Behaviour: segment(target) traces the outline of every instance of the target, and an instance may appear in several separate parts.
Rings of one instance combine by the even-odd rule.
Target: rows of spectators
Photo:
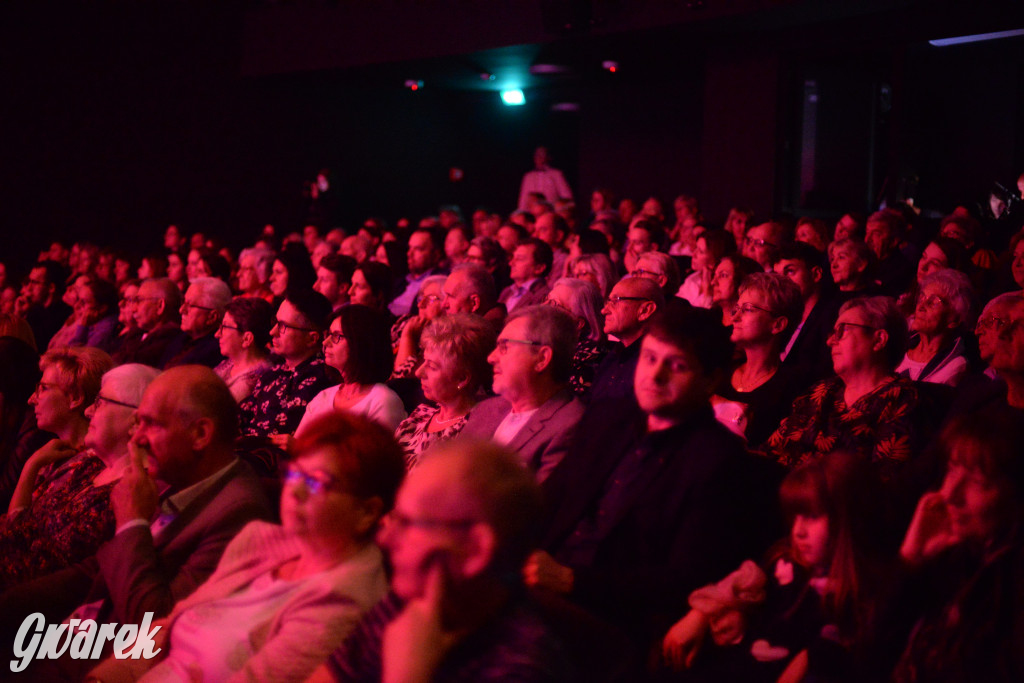
[[[160,656],[147,661],[60,659],[24,662],[38,680],[560,680],[1022,680],[1024,671],[1024,243],[1022,201],[956,209],[933,220],[904,203],[829,224],[816,218],[762,220],[738,207],[719,225],[703,218],[696,198],[616,202],[609,190],[596,190],[586,213],[571,202],[524,189],[520,209],[506,218],[480,209],[466,222],[450,207],[416,224],[369,219],[357,230],[306,228],[281,238],[270,225],[237,254],[212,237],[168,226],[162,247],[143,257],[89,243],[52,243],[33,264],[0,264],[0,539],[0,651],[15,662],[22,656],[16,637],[29,615],[91,623],[157,621]]]

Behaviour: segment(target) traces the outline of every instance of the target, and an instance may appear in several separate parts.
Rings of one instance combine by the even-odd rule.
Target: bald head
[[[641,277],[626,277],[615,284],[601,312],[605,316],[604,331],[608,334],[617,336],[627,347],[637,341],[643,334],[645,326],[652,317],[665,303],[664,294],[656,281]]]

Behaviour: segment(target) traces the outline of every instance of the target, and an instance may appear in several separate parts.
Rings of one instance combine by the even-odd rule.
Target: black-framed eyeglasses
[[[757,247],[777,247],[777,245],[760,238],[746,237],[745,241],[747,245]]]
[[[496,346],[497,351],[501,354],[507,353],[509,344],[512,343],[529,346],[536,347],[544,346],[544,344],[537,341],[516,339],[512,338],[506,338],[502,337],[497,339]]]
[[[291,463],[285,472],[284,477],[285,484],[292,485],[302,484],[311,495],[319,495],[334,490],[338,487],[338,480],[331,475],[323,472],[311,473],[305,471],[296,463]]]
[[[99,393],[94,401],[94,405],[97,409],[101,407],[103,403],[111,404],[128,408],[135,410],[139,406],[125,402],[124,402],[106,397]]]
[[[770,309],[750,303],[745,303],[735,306],[733,309],[733,315],[739,314],[749,314],[755,311],[761,311],[773,316],[773,313]]]
[[[274,325],[282,328],[289,329],[302,332],[317,332],[318,330],[311,328],[302,327],[285,322],[286,321],[276,320]]]
[[[664,274],[660,273],[641,268],[636,268],[628,274],[632,277],[643,277],[646,275],[654,276],[655,278],[662,277]]]
[[[835,325],[833,329],[832,336],[834,336],[837,341],[841,340],[845,337],[847,332],[850,327],[856,327],[875,331],[878,329],[870,325],[848,322],[842,322]]]
[[[240,331],[241,328],[237,326],[230,325],[222,322],[219,327],[221,328],[219,329],[225,329],[237,331]]]
[[[385,528],[394,531],[403,531],[410,528],[433,529],[445,529],[466,530],[476,524],[477,520],[465,518],[459,519],[421,518],[417,519],[403,513],[396,509],[392,509],[385,517]]]
[[[340,343],[347,336],[339,332],[331,332],[326,334],[324,340],[326,344],[334,345]]]

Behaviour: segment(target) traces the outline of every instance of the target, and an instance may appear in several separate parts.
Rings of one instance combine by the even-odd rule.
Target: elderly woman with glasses
[[[395,352],[393,377],[410,377],[420,362],[420,336],[430,322],[444,314],[443,301],[444,297],[443,288],[447,275],[432,275],[424,280],[417,296],[414,310],[398,319],[391,328],[391,339]]]
[[[397,428],[396,436],[405,453],[407,465],[410,469],[418,463],[420,455],[433,444],[453,438],[459,434],[467,423],[469,414],[491,384],[492,370],[487,358],[496,345],[496,333],[492,324],[479,316],[465,313],[439,317],[428,324],[421,337],[422,361],[415,373],[420,382],[426,402],[419,404]]]
[[[744,356],[743,362],[734,370],[720,396],[743,406],[746,426],[743,432],[750,445],[758,445],[768,438],[787,414],[801,388],[790,368],[781,369],[781,352],[801,319],[803,305],[799,287],[784,275],[773,273],[755,273],[746,277],[740,286],[738,303],[733,313],[731,339]]]
[[[295,433],[298,438],[314,419],[323,414],[335,414],[342,411],[366,416],[380,423],[392,432],[406,416],[402,401],[394,391],[383,383],[389,378],[392,365],[391,349],[388,340],[388,318],[383,312],[354,303],[341,309],[332,317],[329,330],[325,335],[323,345],[325,363],[340,373],[341,383],[323,390],[310,401]]]
[[[921,280],[914,316],[910,324],[911,335],[908,350],[903,360],[896,368],[896,372],[913,380],[956,386],[968,367],[964,337],[966,330],[970,329],[973,303],[973,290],[969,278],[963,273],[950,269],[941,269]]]
[[[110,503],[111,490],[128,465],[128,442],[136,408],[146,388],[160,371],[140,364],[125,364],[103,374],[99,390],[85,414],[90,418],[82,449],[37,482],[38,476],[44,465],[69,455],[72,450],[58,440],[52,441],[30,457],[23,470],[7,514],[0,518],[0,590],[71,565],[93,555],[101,543],[114,534],[114,518]]]
[[[601,313],[604,303],[597,287],[590,282],[572,278],[562,278],[555,282],[546,299],[546,303],[561,309],[573,316],[579,331],[579,337],[573,357],[569,383],[574,393],[581,397],[587,395],[593,383],[597,368],[612,347],[604,333],[604,317]]]
[[[189,680],[303,682],[352,631],[363,614],[386,595],[388,584],[382,553],[373,541],[380,521],[391,509],[405,473],[402,452],[385,428],[361,415],[339,414],[323,417],[309,424],[293,445],[280,499],[281,525],[260,521],[250,523],[227,546],[214,573],[195,592],[175,605],[170,615],[154,624],[161,627],[155,635],[158,656],[152,659],[107,660],[90,673],[90,680],[135,680],[148,672],[143,680]]]
[[[852,299],[843,305],[828,341],[836,376],[814,385],[809,392],[795,401],[791,413],[765,443],[764,450],[784,466],[791,468],[832,451],[847,450],[862,454],[873,462],[883,479],[890,480],[897,477],[903,464],[919,451],[924,435],[920,434],[915,412],[920,403],[919,392],[912,381],[895,373],[895,368],[905,354],[907,334],[906,321],[890,297],[865,297]]]
[[[267,348],[271,340],[270,331],[275,323],[272,306],[265,300],[255,297],[235,297],[227,306],[220,326],[215,334],[219,342],[219,348],[225,359],[213,369],[217,375],[224,380],[236,401],[240,402],[250,395],[258,379],[271,365]]]

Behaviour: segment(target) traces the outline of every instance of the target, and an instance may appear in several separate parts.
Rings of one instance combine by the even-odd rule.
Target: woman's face
[[[954,443],[946,474],[940,492],[945,503],[950,529],[959,540],[981,542],[992,540],[997,533],[1004,508],[1004,493],[1002,488],[977,467],[965,464],[975,460],[967,450],[974,447]]]
[[[1016,246],[1013,253],[1013,258],[1011,264],[1011,270],[1013,278],[1018,286],[1024,288],[1024,240],[1020,240]]]
[[[830,269],[836,286],[853,285],[864,270],[866,264],[864,264],[858,259],[846,248],[835,248],[830,258]]]
[[[134,301],[139,289],[138,285],[130,285],[125,288],[121,299],[119,303],[119,314],[118,319],[124,326],[129,327],[134,326],[134,316],[135,306]]]
[[[599,192],[596,191],[592,193],[590,203],[592,212],[595,213],[605,210],[607,208],[605,203],[604,196]]]
[[[791,531],[791,543],[799,562],[804,566],[811,569],[826,570],[829,562],[829,524],[827,515],[809,515],[797,514],[794,519]]]
[[[78,300],[81,291],[84,287],[88,280],[88,276],[80,276],[76,278],[71,286],[67,287],[62,296],[62,301],[73,309]]]
[[[90,326],[99,321],[101,317],[107,314],[107,311],[100,309],[93,293],[89,287],[84,286],[80,289],[74,309],[77,324],[84,326]]]
[[[274,260],[271,273],[269,280],[269,286],[272,293],[278,297],[284,296],[288,286],[288,272],[286,266],[278,260]]]
[[[152,267],[148,258],[144,258],[141,262],[138,271],[138,278],[143,280],[153,278],[153,272]]]
[[[336,369],[344,375],[344,370],[349,358],[349,349],[348,342],[344,335],[340,318],[335,318],[331,324],[328,334],[325,337],[323,344],[324,356],[326,364]]]
[[[71,416],[72,409],[70,396],[60,387],[58,373],[55,367],[49,366],[44,371],[35,391],[29,399],[29,403],[33,406],[39,428],[44,431],[57,432],[67,424]]]
[[[944,252],[934,243],[929,243],[922,255],[919,261],[917,271],[917,282],[920,283],[926,277],[937,271],[948,267],[948,260]]]
[[[447,403],[453,401],[467,391],[466,387],[458,388],[460,383],[466,384],[465,376],[456,376],[455,363],[450,356],[433,347],[426,347],[423,352],[423,361],[415,373],[420,380],[425,398],[438,403]]]
[[[215,335],[219,342],[219,346],[221,354],[229,359],[238,357],[244,349],[243,342],[243,332],[237,328],[237,323],[230,313],[225,312],[221,325],[216,332]]]
[[[325,447],[301,455],[290,464],[281,495],[281,521],[286,530],[303,541],[317,543],[328,542],[332,545],[352,543],[368,535],[378,518],[364,502],[351,493],[337,456],[331,448]]]
[[[805,223],[800,225],[796,228],[795,235],[796,241],[802,242],[810,245],[821,251],[825,251],[827,246],[823,241],[819,235],[810,224]]]
[[[421,288],[418,301],[418,307],[419,315],[428,321],[433,320],[443,314],[444,310],[443,305],[443,299],[442,282],[433,282]]]
[[[733,313],[731,338],[733,342],[742,347],[770,342],[773,335],[772,328],[774,317],[768,310],[767,301],[761,292],[751,289],[747,289],[739,295],[736,308]]]
[[[977,337],[980,357],[986,364],[990,364],[999,344],[1004,343],[1000,341],[1000,334],[1002,327],[1008,319],[1011,312],[1011,306],[1001,302],[997,302],[989,305],[977,322],[975,331]]]
[[[877,338],[878,331],[868,324],[861,308],[853,308],[847,310],[839,316],[831,334],[828,338],[835,372],[842,377],[848,378],[850,374],[866,368],[875,367],[884,362],[883,349]]]
[[[573,277],[582,280],[592,283],[596,287],[600,290],[601,288],[597,277],[590,264],[584,263],[578,263],[574,265],[573,273]]]
[[[453,229],[447,233],[445,241],[445,254],[452,264],[462,263],[465,259],[466,253],[469,247],[469,243],[460,229]]]
[[[193,249],[188,252],[186,268],[186,274],[189,281],[193,281],[197,278],[202,276],[199,270],[201,262],[200,254],[197,250]]]
[[[391,264],[389,262],[384,242],[382,242],[377,248],[372,259],[377,262],[381,263],[390,267]]]
[[[375,308],[377,308],[379,303],[378,298],[373,292],[361,269],[357,269],[353,273],[349,290],[350,302],[354,304],[359,304]]]
[[[736,296],[737,288],[735,281],[735,269],[733,263],[729,260],[722,260],[716,267],[712,283],[712,297],[714,302],[726,302],[735,300]]]
[[[923,288],[918,296],[912,329],[923,334],[930,335],[942,334],[954,328],[957,322],[955,315],[949,301],[944,297],[937,285],[932,284]]]
[[[715,268],[716,265],[711,254],[708,250],[706,240],[702,237],[698,237],[693,251],[692,262],[692,266],[695,271],[708,270]]]

